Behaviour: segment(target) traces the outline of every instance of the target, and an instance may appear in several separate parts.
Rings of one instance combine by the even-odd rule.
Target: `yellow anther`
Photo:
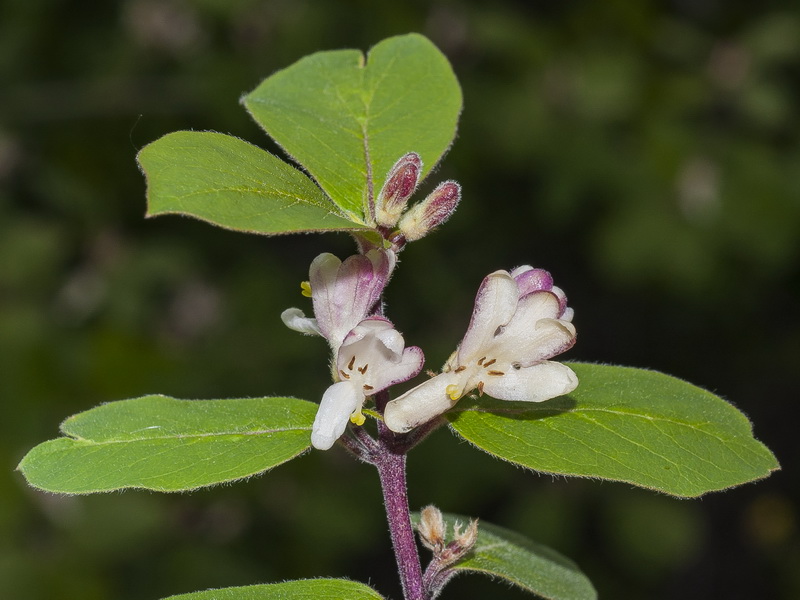
[[[460,387],[455,384],[450,384],[445,388],[446,393],[451,400],[458,400],[461,396],[461,391]]]
[[[365,423],[366,419],[362,413],[360,409],[355,412],[351,414],[350,419],[351,422],[358,426],[362,426]]]
[[[311,285],[309,281],[304,281],[300,283],[301,290],[301,294],[306,297],[312,297],[312,294]]]

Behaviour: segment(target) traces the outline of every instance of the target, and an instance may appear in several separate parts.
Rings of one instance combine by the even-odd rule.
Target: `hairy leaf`
[[[272,234],[312,231],[356,230],[364,226],[348,219],[307,176],[278,158],[259,148],[232,136],[211,132],[178,131],[167,135],[147,145],[138,155],[138,161],[147,178],[148,216],[167,214],[181,214],[194,217],[225,228],[251,233]]]
[[[597,593],[588,579],[573,562],[551,549],[536,543],[513,531],[481,521],[479,521],[477,542],[465,559],[450,567],[457,572],[477,572],[501,578],[525,590],[550,600],[593,600],[597,598]],[[456,523],[460,523],[462,528],[469,522],[468,518],[459,515],[443,514],[448,531],[452,532]],[[415,524],[419,522],[419,514],[413,516]]]
[[[172,596],[164,600],[346,600],[382,600],[383,597],[366,585],[356,582],[340,579],[315,579],[311,580],[290,581],[281,583],[217,589]]]
[[[318,405],[302,400],[282,397],[217,400],[182,400],[156,395],[105,404],[69,418],[60,427],[66,436],[45,442],[32,449],[23,459],[18,468],[33,486],[47,491],[74,494],[110,491],[125,488],[142,488],[160,491],[182,491],[239,479],[261,473],[297,456],[310,447],[310,431]]]
[[[358,49],[320,52],[304,58],[271,76],[244,98],[244,103],[256,121],[292,156],[306,168],[334,201],[355,219],[363,220],[368,199],[379,191],[389,170],[401,156],[411,151],[417,152],[423,160],[423,177],[434,167],[453,140],[462,103],[460,87],[447,60],[431,42],[416,33],[383,40],[370,50],[367,59]]]
[[[485,397],[462,400],[448,416],[455,431],[479,448],[499,458],[542,472],[617,480],[683,497],[692,497],[765,477],[780,466],[771,452],[753,437],[750,423],[742,413],[719,397],[679,379],[655,372],[631,368],[588,364],[571,364],[581,382],[571,395],[540,403],[502,402]]]

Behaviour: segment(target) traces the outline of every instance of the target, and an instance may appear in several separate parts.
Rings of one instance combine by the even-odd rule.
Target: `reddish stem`
[[[405,600],[427,600],[428,596],[423,583],[423,576],[413,528],[411,524],[406,485],[406,456],[404,452],[397,452],[391,447],[395,435],[379,422],[379,443],[380,449],[373,463],[378,469],[392,542],[397,562]]]

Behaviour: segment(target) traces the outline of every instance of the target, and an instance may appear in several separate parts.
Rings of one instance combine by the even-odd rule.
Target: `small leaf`
[[[68,436],[42,443],[27,453],[18,467],[32,486],[48,491],[75,494],[117,490],[123,488],[141,488],[159,491],[183,491],[243,478],[264,472],[297,456],[310,447],[310,431],[318,405],[307,401],[282,397],[217,400],[182,400],[156,395],[108,403],[68,418],[60,428]]]
[[[541,403],[502,402],[485,397],[461,403],[447,415],[457,433],[481,449],[499,458],[542,472],[617,480],[683,497],[694,497],[765,477],[779,466],[773,454],[752,436],[751,424],[743,414],[719,397],[679,379],[656,372],[631,368],[588,364],[570,364],[580,379],[579,387],[569,395]]]
[[[276,584],[268,584],[218,589],[171,596],[165,600],[383,600],[383,597],[366,585],[356,582],[340,579],[315,579],[309,580],[290,581]]]
[[[307,176],[278,158],[259,148],[232,136],[211,132],[178,131],[167,135],[149,144],[141,150],[137,158],[147,178],[148,216],[167,214],[181,214],[194,217],[225,228],[251,233],[272,234],[312,231],[354,230],[365,227],[343,216],[339,210]]]
[[[464,560],[451,567],[456,572],[477,572],[499,577],[525,590],[551,600],[593,600],[597,598],[597,594],[590,581],[573,562],[551,549],[531,541],[515,532],[480,520],[478,528],[478,539],[473,549]],[[466,525],[470,519],[458,515],[444,514],[444,519],[451,533],[456,522]],[[419,520],[419,515],[413,515],[415,525]]]
[[[370,50],[367,60],[359,50],[330,51],[313,54],[272,75],[244,98],[245,105],[256,121],[292,156],[305,167],[333,200],[353,218],[362,220],[368,199],[379,192],[389,170],[401,156],[411,151],[417,152],[423,160],[423,177],[432,169],[452,143],[462,103],[460,87],[447,59],[430,41],[417,33],[385,39]]]

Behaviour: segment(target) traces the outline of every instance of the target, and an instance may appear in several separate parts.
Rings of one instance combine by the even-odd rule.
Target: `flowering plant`
[[[452,143],[461,107],[461,91],[447,59],[426,39],[415,34],[387,39],[372,48],[367,60],[357,51],[320,52],[269,77],[243,100],[252,117],[312,176],[239,139],[218,133],[185,131],[169,134],[143,148],[138,159],[148,181],[148,214],[183,213],[232,230],[266,234],[339,231],[354,237],[354,253],[343,260],[326,252],[314,259],[301,291],[312,300],[313,317],[300,308],[287,308],[280,317],[289,328],[325,339],[330,349],[330,383],[314,401],[280,397],[215,400],[181,400],[155,395],[104,404],[65,420],[62,436],[32,449],[18,466],[31,485],[54,493],[77,494],[132,488],[166,491],[191,490],[263,473],[312,449],[328,452],[337,446],[377,469],[404,599],[432,600],[456,573],[486,572],[541,597],[568,600],[596,598],[594,587],[574,563],[510,530],[444,513],[431,505],[411,514],[407,497],[406,455],[435,431],[445,429],[495,457],[538,472],[622,481],[681,497],[693,497],[764,477],[779,466],[769,450],[753,438],[749,421],[729,403],[695,386],[660,373],[622,367],[552,361],[577,341],[573,310],[547,270],[526,266],[490,272],[479,286],[467,332],[439,373],[423,375],[424,351],[408,343],[386,315],[382,297],[401,254],[453,216],[463,193],[456,181],[444,181],[420,201],[412,202],[415,192]],[[175,595],[172,600],[341,598],[373,600],[383,597],[366,585],[343,579],[314,579]],[[432,555],[424,569],[414,533]]]

